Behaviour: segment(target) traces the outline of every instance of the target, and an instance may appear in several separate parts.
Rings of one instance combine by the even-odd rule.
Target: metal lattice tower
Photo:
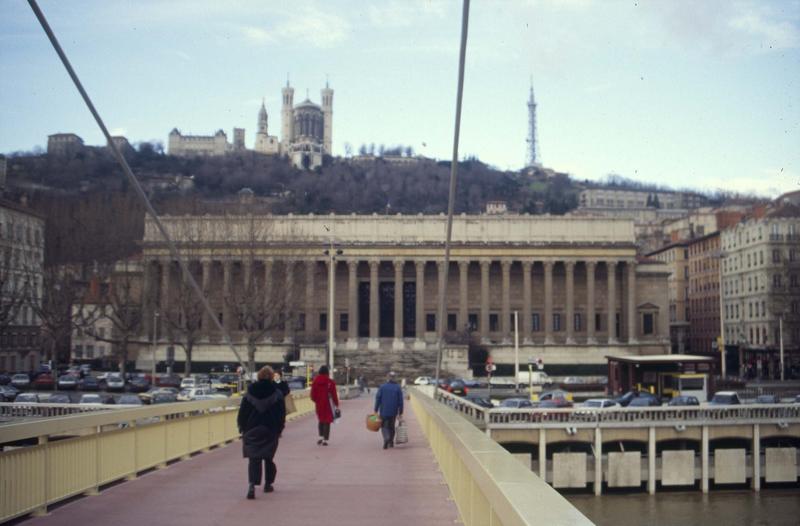
[[[540,164],[539,145],[538,145],[536,121],[536,102],[535,102],[533,86],[531,79],[530,94],[528,104],[528,136],[526,140],[527,144],[527,166],[536,166]]]

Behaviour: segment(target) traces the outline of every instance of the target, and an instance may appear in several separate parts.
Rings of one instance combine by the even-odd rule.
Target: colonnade
[[[631,344],[636,343],[636,262],[631,259],[583,259],[579,258],[535,259],[492,258],[456,259],[451,262],[449,285],[458,290],[447,306],[448,316],[456,316],[455,330],[471,329],[478,332],[484,340],[509,341],[513,334],[512,311],[520,313],[520,337],[526,343],[538,340],[545,344],[617,344],[620,339]],[[256,269],[260,292],[268,299],[277,290],[285,291],[295,304],[295,311],[304,314],[304,329],[310,334],[325,332],[322,323],[317,327],[314,315],[327,313],[328,269],[330,259],[201,257],[189,263],[207,297],[215,301],[221,320],[232,331],[230,302],[219,300],[252,288]],[[338,338],[357,339],[359,335],[359,283],[369,282],[369,339],[380,338],[379,283],[394,282],[394,338],[403,337],[404,283],[415,282],[415,338],[424,339],[428,326],[426,318],[426,279],[431,279],[431,268],[437,269],[433,279],[436,286],[427,288],[428,292],[441,290],[438,281],[443,273],[444,262],[427,259],[341,258],[335,261],[337,297],[343,289],[347,296],[346,308],[336,307],[336,314],[347,314],[347,329],[337,320]],[[177,264],[169,259],[150,259],[144,266],[144,300],[146,313],[157,307],[163,312],[170,308],[179,275]],[[583,302],[576,303],[576,268],[580,271]],[[475,269],[478,274],[478,302],[470,287],[475,285]],[[605,330],[596,321],[605,309]],[[203,321],[205,332],[213,325],[206,314]],[[346,287],[340,288],[343,281],[342,265],[347,267]],[[598,306],[597,297],[604,292],[605,303]],[[515,301],[512,307],[512,289],[522,288],[521,295],[515,290]],[[305,283],[304,292],[295,289],[295,283]],[[286,326],[286,338],[297,328]],[[434,322],[447,324],[448,318]],[[558,269],[558,283],[553,282]],[[316,286],[325,282],[325,289]],[[606,282],[598,286],[599,278]]]

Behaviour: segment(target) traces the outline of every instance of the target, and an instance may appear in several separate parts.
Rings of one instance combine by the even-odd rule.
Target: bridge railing
[[[512,525],[519,526],[541,524],[583,526],[593,524],[553,488],[514,458],[502,447],[453,410],[435,400],[418,388],[409,388],[412,404],[453,496],[463,522],[466,526],[481,525]]]
[[[236,418],[241,397],[102,410],[6,424],[0,427],[0,480],[0,523],[30,513],[45,513],[48,505],[81,494],[94,494],[104,485],[118,480],[135,478],[142,471],[166,466],[169,461],[188,458],[192,454],[232,441],[238,437]],[[306,391],[292,392],[298,411],[293,416],[310,411],[313,407]]]
[[[591,408],[586,407],[558,408],[484,408],[458,396],[439,390],[435,396],[440,402],[470,418],[473,422],[493,427],[502,427],[534,424],[539,427],[557,426],[584,427],[605,427],[670,426],[678,424],[709,425],[721,425],[733,423],[751,424],[762,423],[800,422],[800,404],[759,404],[712,406],[682,406]]]

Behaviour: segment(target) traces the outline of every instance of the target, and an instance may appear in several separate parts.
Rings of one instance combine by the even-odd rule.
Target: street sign
[[[486,372],[489,373],[490,373],[496,370],[496,365],[495,365],[492,363],[487,363],[485,367]]]
[[[307,364],[303,361],[290,361],[289,363],[290,367],[303,367]]]

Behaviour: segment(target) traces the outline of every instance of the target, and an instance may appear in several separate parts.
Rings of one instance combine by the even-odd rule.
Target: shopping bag
[[[375,414],[370,414],[366,416],[366,426],[369,431],[376,432],[380,430],[381,428],[382,421],[379,415]]]
[[[398,424],[396,429],[395,438],[395,444],[404,444],[408,442],[408,431],[407,424],[402,419]]]
[[[288,415],[297,411],[296,407],[295,402],[291,393],[288,393],[284,398],[286,413]]]

